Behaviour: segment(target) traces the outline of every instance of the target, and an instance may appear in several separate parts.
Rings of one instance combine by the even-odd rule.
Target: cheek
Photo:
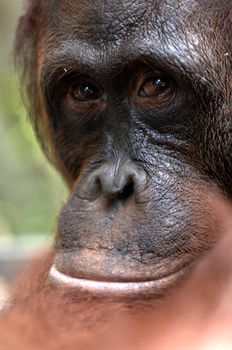
[[[79,113],[62,110],[57,112],[57,119],[54,126],[52,121],[50,121],[50,126],[52,142],[54,146],[57,158],[62,165],[72,178],[75,180],[79,174],[84,162],[94,160],[98,157],[96,156],[101,153],[106,143],[105,136],[102,130],[104,130],[102,117],[97,118],[91,115],[81,114]]]

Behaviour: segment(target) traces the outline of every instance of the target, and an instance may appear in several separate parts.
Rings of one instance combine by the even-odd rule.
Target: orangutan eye
[[[93,83],[86,81],[87,82],[84,81],[80,82],[75,82],[70,88],[70,93],[73,99],[74,99],[81,103],[86,103],[98,101],[98,100],[102,99],[103,94],[101,90]]]
[[[165,99],[172,96],[174,92],[175,88],[175,86],[174,82],[170,79],[162,75],[158,75],[148,79],[143,84],[139,91],[139,97],[151,98],[156,99],[156,98],[160,99],[164,98]]]

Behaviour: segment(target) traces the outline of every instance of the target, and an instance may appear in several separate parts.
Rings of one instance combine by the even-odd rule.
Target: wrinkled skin
[[[213,189],[231,198],[232,174],[231,53],[231,1],[158,0],[154,1],[81,1],[33,0],[19,25],[16,48],[16,55],[21,63],[31,106],[31,119],[46,153],[65,178],[70,188],[70,195],[59,216],[53,269],[61,275],[51,274],[51,280],[80,288],[80,280],[95,281],[91,286],[84,284],[83,288],[97,293],[105,291],[124,296],[131,293],[159,296],[182,279],[192,266],[218,239],[220,224],[212,212],[213,201],[207,190]]]
[[[0,315],[0,330],[1,348],[5,350],[15,350],[19,349],[28,350],[105,350],[109,349],[116,350],[180,350],[219,349],[228,350],[232,348],[232,309],[231,302],[232,280],[232,257],[231,253],[232,245],[232,226],[231,211],[220,205],[214,215],[219,215],[225,224],[221,233],[224,237],[196,267],[185,285],[175,291],[165,303],[156,303],[152,300],[146,301],[140,300],[124,303],[113,300],[102,299],[101,301],[86,297],[84,302],[78,303],[73,298],[73,293],[69,293],[66,288],[57,288],[52,290],[49,284],[46,285],[40,281],[40,290],[33,291],[27,287],[33,279],[29,275],[29,282],[21,278],[22,288],[20,292],[17,285],[17,295],[14,304],[6,314]]]

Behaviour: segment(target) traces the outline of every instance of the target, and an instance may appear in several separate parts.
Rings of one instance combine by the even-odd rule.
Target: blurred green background
[[[52,232],[55,222],[55,218],[64,200],[66,193],[66,189],[61,179],[54,170],[46,162],[36,142],[20,98],[20,89],[13,66],[12,51],[15,30],[19,16],[22,12],[22,0],[0,0],[0,242],[3,237],[13,237],[21,235],[34,235],[47,234]]]

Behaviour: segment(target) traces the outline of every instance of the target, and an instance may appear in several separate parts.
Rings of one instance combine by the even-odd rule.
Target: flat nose
[[[142,191],[142,186],[145,180],[145,173],[140,169],[132,162],[117,166],[113,164],[109,165],[104,165],[100,170],[97,176],[97,180],[100,184],[102,194],[109,199],[126,199],[134,194],[138,194],[141,189]]]
[[[144,188],[146,184],[146,176],[145,171],[137,166],[133,161],[121,163],[119,162],[104,164],[90,176],[85,185],[84,192],[89,196],[87,196],[89,200],[94,199],[98,197],[103,195],[106,199],[111,200],[125,200],[132,196],[132,195],[137,196]]]

